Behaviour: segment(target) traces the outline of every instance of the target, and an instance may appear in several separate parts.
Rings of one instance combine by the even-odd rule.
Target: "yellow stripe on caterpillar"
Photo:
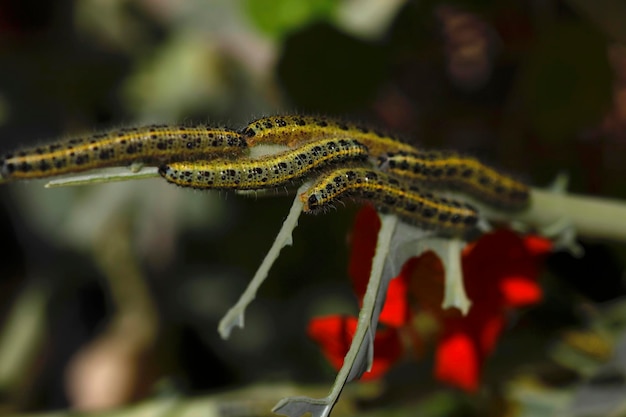
[[[245,140],[236,132],[226,129],[220,129],[202,125],[198,126],[179,126],[154,125],[142,127],[118,129],[36,147],[4,155],[0,160],[0,175],[4,180],[15,179],[42,178],[106,167],[127,165],[134,162],[140,162],[150,164],[159,164],[173,160],[206,158],[238,154],[248,149]]]
[[[350,138],[355,139],[367,146],[371,156],[376,157],[385,153],[402,151],[415,153],[416,149],[394,137],[375,130],[346,123],[323,117],[301,116],[273,116],[259,119],[251,123],[240,131],[247,141],[249,146],[266,143],[286,144],[291,147],[304,143],[324,138]]]
[[[257,159],[247,158],[239,158],[232,160],[217,159],[209,161],[185,162],[174,162],[160,167],[159,172],[167,181],[181,186],[204,189],[222,189],[245,190],[272,188],[288,184],[303,177],[312,171],[335,164],[354,161],[365,161],[368,157],[368,148],[354,139],[323,139],[303,145],[297,148],[273,155],[265,156]]]
[[[508,210],[522,210],[530,204],[530,194],[528,186],[482,163],[474,158],[460,155],[453,152],[441,152],[431,151],[427,152],[407,153],[403,152],[386,154],[379,157],[378,162],[379,169],[405,179],[430,187],[457,190],[483,201],[497,208]]]
[[[401,219],[427,229],[432,229],[449,234],[459,235],[463,234],[474,227],[478,220],[478,212],[468,204],[444,198],[440,198],[394,178],[382,172],[362,167],[353,167],[334,170],[327,172],[316,181],[309,190],[299,196],[304,205],[303,211],[313,213],[327,210],[344,197],[371,203],[379,209],[397,214]]]

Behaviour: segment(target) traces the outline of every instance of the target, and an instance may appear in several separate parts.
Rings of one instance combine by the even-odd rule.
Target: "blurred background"
[[[624,199],[626,195],[626,7],[620,0],[519,1],[299,0],[0,0],[0,150],[4,151],[57,138],[114,127],[151,123],[198,122],[239,128],[255,118],[278,113],[325,114],[376,126],[426,148],[448,148],[476,155],[537,187],[547,187],[560,172],[569,174],[571,192]],[[72,408],[84,411],[106,410],[149,398],[187,398],[235,391],[241,395],[222,401],[216,415],[255,415],[265,413],[286,392],[324,394],[335,374],[305,335],[307,321],[315,314],[358,311],[347,276],[348,236],[356,208],[350,205],[323,216],[301,218],[292,247],[286,248],[247,314],[245,328],[223,342],[215,331],[220,318],[236,300],[268,250],[291,204],[292,196],[269,198],[184,190],[154,179],[67,189],[43,189],[44,182],[32,181],[0,187],[0,228],[3,241],[0,264],[0,412],[42,412]],[[349,389],[337,415],[412,411],[428,415],[549,415],[567,401],[604,404],[584,415],[607,415],[609,409],[625,410],[624,275],[626,245],[583,240],[586,255],[578,260],[566,253],[553,254],[543,277],[544,303],[516,317],[514,333],[506,334],[487,374],[488,393],[473,397],[433,384],[429,356],[380,382]],[[587,337],[588,343],[568,344],[562,332],[573,329]],[[597,382],[592,378],[610,362],[620,370]],[[259,394],[238,392],[245,387],[270,389]],[[612,363],[614,351],[621,352],[622,363]],[[519,381],[511,383],[511,367]]]

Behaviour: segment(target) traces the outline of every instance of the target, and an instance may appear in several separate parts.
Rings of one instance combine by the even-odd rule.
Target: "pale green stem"
[[[395,215],[384,215],[382,219],[382,224],[378,234],[376,253],[372,262],[370,277],[364,297],[363,304],[359,314],[357,328],[342,367],[338,373],[334,384],[328,396],[324,398],[318,399],[303,396],[289,397],[281,400],[272,410],[276,413],[292,417],[299,417],[309,412],[312,417],[328,417],[346,383],[359,377],[370,368],[373,362],[373,342],[379,314],[385,299],[388,281],[383,279],[383,269],[387,259],[388,251],[398,220]]]
[[[303,193],[310,187],[310,183],[307,182],[298,189],[290,211],[269,251],[249,284],[237,302],[227,313],[219,323],[218,330],[223,339],[227,339],[234,327],[238,327],[243,328],[245,310],[250,303],[255,299],[258,289],[267,277],[270,269],[273,264],[278,257],[282,248],[292,244],[292,233],[298,223],[298,219],[302,211],[303,204],[299,197]]]
[[[623,201],[587,196],[559,193],[537,189],[531,191],[532,205],[528,210],[520,213],[507,213],[494,210],[486,206],[480,205],[480,213],[491,220],[512,222],[511,221],[521,222],[536,228],[541,232],[542,228],[547,228],[562,221],[574,227],[578,235],[593,238],[599,238],[620,241],[626,241],[626,205]]]
[[[113,168],[103,169],[99,171],[80,175],[73,175],[54,179],[48,182],[44,187],[49,188],[68,186],[75,186],[124,181],[159,177],[158,168],[154,167],[147,167],[132,169],[124,168]]]

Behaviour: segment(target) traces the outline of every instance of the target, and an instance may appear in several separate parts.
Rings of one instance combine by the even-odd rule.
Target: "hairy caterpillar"
[[[258,119],[241,130],[241,134],[246,138],[249,146],[264,143],[286,144],[291,147],[304,143],[324,138],[350,138],[355,139],[367,146],[371,156],[376,157],[385,153],[402,151],[409,152],[417,151],[410,145],[402,142],[396,138],[371,129],[341,122],[322,117],[300,116],[275,116]]]
[[[431,188],[446,188],[460,191],[483,201],[498,208],[509,210],[517,210],[525,208],[529,203],[530,196],[529,189],[526,185],[507,176],[483,164],[475,158],[460,155],[453,152],[430,152],[407,153],[403,152],[385,154],[379,157],[378,166],[381,170]]]
[[[159,172],[167,181],[182,186],[197,188],[250,190],[276,187],[284,185],[301,178],[313,171],[334,164],[351,161],[365,161],[368,157],[368,151],[366,147],[354,139],[325,139],[302,145],[303,146],[274,155],[266,156],[256,159],[242,157],[234,160],[227,160],[219,159],[208,161],[184,162],[175,162],[161,166]]]
[[[477,210],[468,204],[437,197],[414,186],[402,182],[384,173],[366,168],[354,167],[334,170],[328,172],[317,180],[309,190],[299,196],[304,204],[304,211],[314,213],[326,210],[336,202],[344,198],[353,198],[357,200],[369,202],[382,210],[395,213],[404,220],[422,227],[452,234],[462,234],[474,227],[478,220]]]
[[[248,147],[245,141],[237,132],[226,129],[220,129],[202,125],[190,127],[182,126],[153,125],[142,127],[135,127],[113,130],[32,148],[4,155],[0,160],[0,175],[2,179],[18,179],[41,178],[113,166],[121,166],[135,162],[152,163],[162,163],[175,159],[195,159],[241,153]]]

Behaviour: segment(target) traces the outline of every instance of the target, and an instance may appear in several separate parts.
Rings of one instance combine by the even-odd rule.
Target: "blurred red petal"
[[[505,320],[504,315],[495,315],[490,317],[485,317],[481,322],[480,328],[478,329],[480,341],[479,352],[481,359],[492,353],[497,343],[497,341],[504,327]],[[479,364],[482,365],[482,359]]]
[[[348,271],[353,283],[354,290],[359,299],[364,296],[370,273],[372,262],[375,252],[377,242],[378,234],[381,224],[379,217],[375,209],[371,206],[365,205],[357,214],[352,231],[351,244],[351,250]]]
[[[531,255],[536,256],[543,256],[549,254],[553,249],[553,242],[545,238],[539,236],[533,235],[528,235],[523,238],[524,245]]]
[[[542,298],[542,288],[534,281],[525,276],[510,276],[498,283],[507,307],[521,307],[538,303]]]
[[[351,239],[351,254],[349,266],[349,274],[352,279],[354,291],[360,302],[365,293],[370,274],[372,262],[374,256],[379,231],[381,224],[378,214],[372,206],[366,205],[357,213]],[[379,317],[380,322],[396,328],[408,323],[410,317],[409,305],[406,294],[408,285],[407,277],[399,276],[391,281],[387,291],[385,303]]]
[[[444,314],[441,306],[444,294],[444,268],[442,263],[438,256],[432,251],[428,251],[417,257],[411,258],[404,264],[401,275],[407,277],[410,294],[422,311],[428,311],[438,318]]]
[[[408,288],[408,280],[403,276],[401,275],[391,280],[389,284],[384,305],[379,317],[379,322],[389,326],[398,328],[403,326],[410,322],[410,311],[407,294]]]
[[[339,370],[343,364],[344,358],[348,350],[357,326],[357,319],[353,317],[346,317],[337,315],[312,319],[309,324],[307,332],[309,336],[321,346],[324,355],[334,368]],[[398,334],[394,328],[386,328],[377,330],[374,341],[374,360],[371,371],[364,374],[361,379],[366,380],[376,379],[384,375],[393,364],[402,356],[403,348]]]
[[[339,369],[343,363],[344,357],[348,350],[356,327],[356,319],[351,317],[346,317],[338,315],[332,315],[334,316],[320,317],[315,318],[310,321],[307,329],[307,333],[309,337],[319,344],[324,355],[334,368]]]
[[[523,238],[508,230],[500,230],[482,236],[474,246],[464,252],[463,267],[467,293],[473,303],[473,308],[497,310],[522,306],[538,302],[541,298],[541,289],[535,282],[539,276],[540,266],[537,256],[546,254],[551,248],[544,239],[531,236]]]
[[[399,276],[390,282],[385,305],[379,321],[393,327],[377,332],[375,343],[375,362],[372,374],[366,374],[365,378],[376,377],[385,372],[403,352],[396,329],[400,329],[410,323],[409,292],[422,310],[428,311],[441,321],[444,334],[440,341],[436,354],[435,376],[440,380],[468,391],[474,391],[478,388],[480,368],[485,357],[492,352],[505,324],[505,314],[508,309],[538,303],[542,297],[542,290],[536,282],[539,274],[541,259],[552,250],[552,243],[547,239],[530,235],[522,238],[510,230],[499,230],[484,235],[477,241],[467,246],[463,252],[463,270],[467,293],[474,303],[467,317],[441,309],[444,269],[437,256],[429,252],[406,262]],[[356,293],[361,299],[365,291],[375,250],[380,221],[374,208],[366,207],[358,213],[353,234],[350,273]],[[341,325],[343,330],[328,331],[322,331],[333,340],[325,343],[335,347],[334,358],[329,358],[338,369],[341,365],[356,325],[356,319],[349,318]],[[334,349],[324,347],[327,358]]]
[[[511,265],[512,260],[517,260],[526,254],[522,239],[511,231],[503,229],[482,235],[480,239],[473,245],[469,245],[463,252],[463,263],[464,269],[468,270],[472,275],[476,275],[474,281],[481,278],[480,274],[485,272],[485,270],[493,271],[494,269],[501,270],[507,270]]]
[[[400,337],[396,329],[391,327],[377,330],[374,341],[374,360],[370,372],[366,372],[361,378],[361,380],[371,380],[380,378],[402,357],[404,349],[401,342]]]
[[[472,392],[477,388],[480,368],[484,359],[493,351],[504,327],[506,311],[511,308],[525,306],[539,302],[542,297],[542,288],[536,283],[539,273],[539,256],[543,256],[552,249],[551,243],[542,238],[531,236],[523,238],[508,230],[500,230],[484,235],[476,242],[465,249],[463,256],[463,267],[466,290],[473,303],[468,315],[446,314],[443,319],[444,333],[437,351],[435,375],[438,379]]]
[[[463,333],[454,333],[442,338],[437,349],[435,359],[435,377],[439,380],[470,392],[476,391],[478,387],[479,373],[480,364],[476,345],[472,341],[469,336]]]

